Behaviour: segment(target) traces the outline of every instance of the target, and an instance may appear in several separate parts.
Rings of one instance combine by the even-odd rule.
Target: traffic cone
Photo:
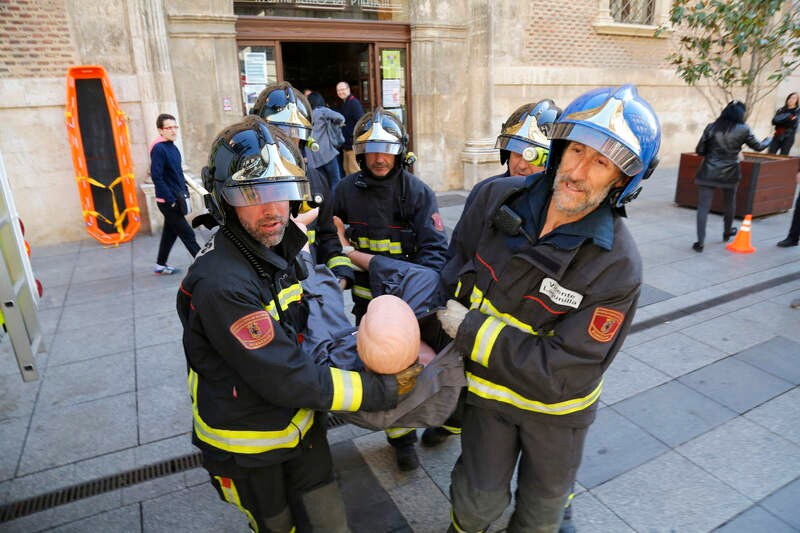
[[[742,225],[737,233],[734,241],[725,247],[729,250],[738,253],[753,253],[756,249],[752,246],[750,241],[751,227],[751,221],[752,217],[749,213],[744,219]]]

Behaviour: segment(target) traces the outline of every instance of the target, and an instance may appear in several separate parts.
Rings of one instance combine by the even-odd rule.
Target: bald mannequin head
[[[357,338],[357,349],[359,356],[367,369],[380,374],[393,374],[404,370],[416,361],[420,350],[420,332],[417,320],[411,308],[400,298],[390,295],[382,295],[370,301],[367,310],[360,323]]]

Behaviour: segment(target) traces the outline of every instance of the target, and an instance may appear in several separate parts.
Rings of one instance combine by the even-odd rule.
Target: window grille
[[[655,0],[610,0],[609,5],[612,18],[618,23],[652,25],[654,16],[655,4]]]

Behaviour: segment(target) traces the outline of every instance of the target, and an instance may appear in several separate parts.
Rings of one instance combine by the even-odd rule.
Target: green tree
[[[775,90],[778,84],[800,65],[800,4],[796,1],[766,0],[673,0],[669,25],[661,28],[660,33],[671,28],[678,34],[677,50],[667,58],[687,85],[697,87],[716,112],[728,102],[737,98],[744,101],[749,115],[755,104]]]

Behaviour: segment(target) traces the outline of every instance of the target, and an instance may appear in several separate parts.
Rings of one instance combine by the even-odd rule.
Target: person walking
[[[301,229],[289,218],[310,195],[303,162],[295,142],[257,116],[249,116],[222,131],[214,141],[203,176],[209,210],[220,227],[190,267],[178,291],[177,307],[182,326],[193,417],[192,441],[202,452],[202,463],[221,499],[245,512],[252,531],[292,532],[304,514],[312,531],[349,532],[343,501],[335,480],[325,425],[326,415],[317,411],[377,411],[396,407],[399,396],[412,391],[419,368],[413,367],[394,375],[347,371],[317,364],[299,346],[307,329],[308,310],[299,279],[305,276],[297,255],[307,240]]]
[[[309,166],[318,170],[324,175],[331,191],[341,179],[339,166],[337,158],[339,154],[338,148],[342,146],[344,140],[341,129],[345,122],[343,115],[327,107],[321,94],[317,92],[312,92],[307,96],[312,109],[312,134],[319,147],[318,151],[309,151],[306,155]],[[338,137],[339,143],[335,143],[331,132]]]
[[[344,142],[342,146],[342,163],[345,176],[352,174],[359,171],[359,167],[353,149],[353,133],[355,126],[358,121],[364,114],[363,108],[361,103],[356,97],[351,94],[350,86],[346,81],[341,81],[336,86],[337,96],[342,100],[341,113],[344,116],[345,122],[342,128],[342,132],[344,137]]]
[[[695,152],[705,157],[695,177],[695,182],[698,187],[698,197],[696,218],[697,240],[692,246],[693,251],[703,252],[706,233],[707,216],[710,210],[715,188],[721,189],[723,196],[723,241],[727,242],[738,230],[732,226],[735,212],[736,190],[741,178],[739,163],[739,155],[742,145],[746,144],[755,151],[762,151],[769,146],[770,137],[759,142],[753,134],[750,128],[744,121],[746,110],[745,103],[736,100],[729,102],[715,121],[707,125],[696,147]]]
[[[661,129],[654,111],[632,85],[595,89],[573,100],[554,125],[546,171],[528,176],[521,188],[512,180],[497,180],[485,186],[461,220],[463,230],[455,246],[456,253],[442,272],[445,293],[455,296],[437,316],[456,349],[464,355],[468,385],[463,419],[462,452],[451,473],[451,532],[485,532],[511,502],[510,484],[519,459],[516,507],[508,525],[508,532],[557,532],[582,456],[586,434],[597,412],[604,374],[623,344],[632,322],[642,283],[642,262],[633,237],[623,222],[625,205],[637,197],[644,181],[656,169]]]
[[[184,217],[189,213],[189,193],[183,173],[181,154],[174,142],[177,137],[179,127],[174,116],[169,114],[159,114],[156,123],[159,135],[150,147],[150,172],[155,191],[157,207],[164,217],[164,222],[154,272],[161,275],[175,274],[179,269],[168,265],[167,260],[175,240],[179,237],[191,255],[196,256],[200,249],[193,230]]]
[[[775,126],[774,135],[768,149],[769,154],[779,153],[782,155],[788,155],[794,143],[796,133],[798,124],[799,97],[797,92],[792,92],[787,96],[784,106],[777,110],[772,120],[772,124]]]

